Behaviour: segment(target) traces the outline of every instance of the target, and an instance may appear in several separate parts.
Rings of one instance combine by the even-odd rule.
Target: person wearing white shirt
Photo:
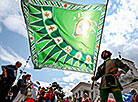
[[[35,100],[37,98],[38,90],[40,84],[37,80],[36,82],[32,82],[33,90],[32,92],[32,96]]]

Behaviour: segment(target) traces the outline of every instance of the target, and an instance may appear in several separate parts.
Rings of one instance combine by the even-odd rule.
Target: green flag
[[[27,27],[28,35],[29,36],[30,48],[32,57],[32,61],[36,69],[44,68],[44,67],[60,69],[77,71],[81,72],[92,73],[95,68],[97,60],[100,42],[104,19],[105,17],[106,5],[102,4],[92,5],[80,5],[63,2],[52,1],[38,0],[22,0],[21,3],[24,16]]]

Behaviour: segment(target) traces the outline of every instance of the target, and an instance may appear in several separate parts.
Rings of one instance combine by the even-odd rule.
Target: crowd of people
[[[17,71],[22,65],[22,63],[18,61],[14,64],[16,65],[11,65],[1,66],[3,72],[1,76],[0,74],[0,102],[92,102],[90,98],[88,98],[88,94],[86,93],[84,94],[84,98],[81,97],[76,99],[77,98],[73,98],[70,96],[64,99],[59,96],[58,91],[59,90],[54,89],[51,87],[48,89],[44,88],[46,87],[41,87],[40,82],[38,81],[34,81],[36,82],[31,81],[32,74],[24,74],[18,79],[16,84],[15,85],[15,80],[17,76]]]
[[[92,102],[90,98],[88,98],[88,94],[86,93],[84,94],[84,98],[80,97],[81,98],[72,98],[71,96],[67,97],[64,99],[59,96],[58,90],[56,90],[51,87],[47,90],[45,87],[41,87],[39,81],[34,82],[32,81],[31,80],[32,75],[30,74],[23,74],[19,80],[18,78],[16,85],[15,82],[17,75],[17,71],[22,65],[22,63],[18,61],[14,64],[16,65],[9,65],[1,66],[2,70],[2,75],[0,75],[0,102]]]
[[[11,65],[1,66],[2,70],[2,74],[0,76],[0,102],[58,102],[58,101],[60,102],[60,97],[58,97],[58,91],[53,89],[52,88],[51,86],[48,90],[48,91],[43,87],[41,87],[39,81],[34,82],[32,81],[31,80],[31,74],[25,74],[21,76],[23,77],[19,79],[15,85],[15,80],[17,76],[17,71],[22,65],[22,63],[18,61],[14,64],[16,65]]]
[[[17,75],[17,71],[22,65],[22,63],[18,61],[14,64],[16,65],[11,65],[1,66],[3,73],[2,71],[2,75],[0,75],[0,102],[96,102],[89,98],[87,93],[84,94],[84,97],[74,98],[76,97],[68,97],[64,99],[59,96],[58,90],[54,89],[51,87],[47,90],[43,87],[41,87],[39,82],[37,81],[35,82],[31,81],[31,74],[26,74],[21,76],[23,77],[17,81],[17,84],[14,83],[16,79]],[[128,72],[129,68],[126,64],[122,63],[119,59],[111,59],[111,57],[112,53],[106,50],[102,52],[101,57],[104,61],[104,63],[99,66],[97,71],[96,76],[92,77],[92,80],[95,81],[99,79],[101,76],[100,93],[100,98],[98,98],[97,102],[99,101],[103,102],[107,102],[109,93],[113,93],[113,94],[115,98],[116,102],[123,102],[122,94],[121,92],[123,88],[119,82],[118,78],[119,78],[121,74],[125,74]],[[137,90],[132,90],[131,92],[133,96],[132,98],[132,102],[138,102],[138,95],[136,91]],[[118,69],[119,68],[122,70],[118,71]]]
[[[73,97],[73,102],[95,102],[90,98],[89,98],[87,93],[84,93],[84,97],[74,98]]]

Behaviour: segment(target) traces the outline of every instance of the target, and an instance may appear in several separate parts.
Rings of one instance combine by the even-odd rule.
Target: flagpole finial
[[[118,52],[120,60],[121,58],[122,60],[121,52]]]

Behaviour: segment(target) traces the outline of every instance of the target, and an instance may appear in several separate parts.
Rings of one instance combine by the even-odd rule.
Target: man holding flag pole
[[[111,57],[112,53],[110,51],[104,50],[101,55],[101,57],[104,61],[104,63],[99,66],[98,69],[98,70],[95,76],[92,77],[92,80],[95,81],[99,79],[101,77],[102,77],[100,86],[99,90],[100,88],[100,94],[101,102],[107,102],[109,93],[113,93],[113,94],[115,98],[116,102],[123,102],[122,94],[121,92],[123,89],[120,83],[119,82],[118,78],[119,78],[121,74],[126,74],[128,72],[129,68],[126,64],[122,63],[121,60],[117,59],[119,58],[115,59],[111,59]],[[118,69],[119,68],[122,70],[118,71]]]

